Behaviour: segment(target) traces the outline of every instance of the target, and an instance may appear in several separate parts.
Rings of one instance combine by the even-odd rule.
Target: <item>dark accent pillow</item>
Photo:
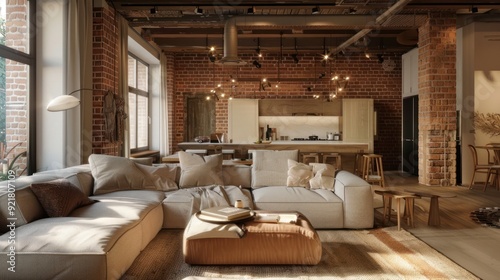
[[[65,179],[56,180],[42,183],[33,183],[30,187],[49,217],[61,217],[68,216],[74,209],[94,203],[95,201],[89,198],[77,187]]]

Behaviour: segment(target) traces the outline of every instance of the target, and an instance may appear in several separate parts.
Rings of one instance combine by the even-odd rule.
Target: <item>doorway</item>
[[[195,137],[200,136],[208,136],[216,130],[215,104],[215,100],[212,98],[209,100],[206,99],[205,95],[194,95],[192,96],[187,96],[186,99],[187,113],[185,129],[185,137],[184,141],[190,142],[194,140]]]
[[[403,129],[402,137],[403,143],[403,149],[402,170],[418,177],[418,95],[414,96],[403,98],[403,121],[402,119]]]

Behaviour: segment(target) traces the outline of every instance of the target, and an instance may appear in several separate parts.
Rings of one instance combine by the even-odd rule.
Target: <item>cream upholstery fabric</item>
[[[312,166],[307,165],[303,163],[300,163],[294,160],[288,159],[288,173],[287,182],[286,186],[291,187],[300,187],[309,188],[309,181],[313,176],[313,170]]]
[[[343,202],[344,206],[344,228],[372,228],[374,223],[373,193],[372,192],[371,187],[366,181],[355,175],[347,171],[339,171],[336,175],[335,189],[334,192]]]
[[[222,163],[223,159],[222,154],[211,155],[202,157],[202,156],[181,151],[179,153],[179,158],[181,169],[181,175],[179,183],[179,187],[183,188],[190,187],[213,185],[220,185],[224,184],[222,176]]]
[[[311,190],[303,188],[296,188],[275,186],[255,189],[252,192],[256,209],[270,211],[298,211],[306,216],[315,228],[343,228],[344,224],[343,217],[343,201],[332,192],[328,190],[319,189],[317,190]]]
[[[334,188],[335,178],[334,179],[335,173],[335,168],[333,165],[327,164],[317,164],[313,165],[313,172],[315,167],[316,169],[314,177],[309,181],[309,182],[311,189],[324,189],[333,190]]]
[[[137,166],[144,174],[149,175],[157,190],[166,191],[170,191],[179,189],[175,181],[178,167],[162,166],[157,167],[153,166],[148,166],[139,164]]]
[[[298,150],[275,151],[267,150],[256,150],[253,154],[252,185],[253,189],[268,186],[286,186],[287,183],[288,159],[297,160],[298,156]]]
[[[97,154],[93,154],[89,156],[89,161],[92,174],[95,180],[94,185],[94,195],[121,190],[130,189],[156,189],[156,187],[149,177],[144,176],[144,174],[131,159],[120,157]]]
[[[223,165],[222,170],[224,185],[229,185],[240,186],[244,188],[251,188],[251,170],[252,170],[251,166],[243,165]]]

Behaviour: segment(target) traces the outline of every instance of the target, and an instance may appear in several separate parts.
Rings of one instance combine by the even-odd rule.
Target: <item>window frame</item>
[[[27,1],[28,11],[28,31],[29,41],[28,45],[29,53],[22,52],[4,45],[0,45],[0,56],[4,58],[25,64],[29,66],[28,90],[27,113],[28,124],[27,147],[27,175],[32,175],[36,170],[36,27],[36,1]]]
[[[136,67],[135,72],[135,83],[136,87],[132,87],[128,85],[128,94],[132,93],[138,96],[142,96],[147,98],[148,114],[148,129],[147,133],[148,137],[148,141],[147,146],[142,147],[130,148],[130,153],[135,153],[149,150],[151,141],[150,136],[150,128],[149,121],[151,109],[150,106],[150,98],[151,94],[150,89],[150,65],[129,51],[128,55],[136,60],[135,67]],[[146,66],[148,70],[147,73],[147,79],[148,91],[145,91],[138,88],[137,87],[139,83],[138,80],[138,69],[139,65],[138,61],[139,62]],[[138,113],[138,106],[136,106],[136,113],[135,111],[136,119],[136,123],[135,127],[136,135],[136,143],[138,143],[138,118],[137,119]],[[136,97],[136,105],[138,99]],[[129,128],[130,130],[130,123]],[[130,111],[130,106],[129,109]]]

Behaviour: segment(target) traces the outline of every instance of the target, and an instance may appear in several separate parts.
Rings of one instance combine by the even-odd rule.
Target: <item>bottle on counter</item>
[[[264,140],[273,140],[271,139],[272,135],[272,130],[269,126],[268,124],[267,127],[265,136],[267,138]]]

